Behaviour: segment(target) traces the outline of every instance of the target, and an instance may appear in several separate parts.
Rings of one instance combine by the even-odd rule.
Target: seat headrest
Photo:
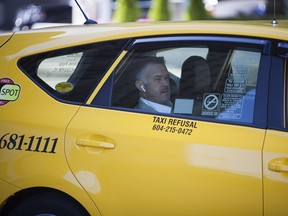
[[[180,92],[179,92],[182,97],[192,98],[209,91],[211,83],[211,75],[208,63],[206,61],[203,57],[197,56],[192,56],[187,59],[184,62],[182,66],[181,78],[180,83]]]

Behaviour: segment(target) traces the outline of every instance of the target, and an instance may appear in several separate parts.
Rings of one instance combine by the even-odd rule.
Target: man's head
[[[139,90],[140,96],[150,101],[162,104],[166,104],[170,99],[170,93],[169,74],[165,65],[164,58],[162,57],[146,57],[148,58],[141,59],[141,61],[137,63],[139,68],[136,75],[136,79],[135,84],[138,90]]]

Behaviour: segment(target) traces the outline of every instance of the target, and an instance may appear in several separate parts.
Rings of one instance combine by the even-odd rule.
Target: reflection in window
[[[261,54],[259,52],[255,52],[239,50],[235,50],[232,58],[231,65],[231,69],[228,74],[225,82],[224,89],[223,93],[221,95],[220,108],[220,112],[216,118],[221,119],[234,120],[244,122],[252,122],[253,118],[254,105],[256,90],[256,86],[257,78],[259,67]]]
[[[140,58],[150,56],[164,57],[166,66],[169,73],[171,94],[170,98],[173,103],[173,108],[171,114],[182,115],[186,117],[193,116],[222,120],[249,123],[253,122],[254,105],[258,72],[260,63],[261,53],[259,49],[254,49],[242,47],[233,48],[230,44],[225,47],[225,44],[217,45],[213,44],[213,46],[201,45],[194,47],[178,47],[156,48],[146,53],[144,48],[141,52],[135,52],[119,71],[115,78],[112,101],[113,106],[130,108],[134,108],[139,98],[139,92],[135,86],[135,82],[137,71],[142,70],[132,65]]]
[[[38,77],[39,77],[52,88],[55,89],[57,84],[67,82],[70,77],[71,77],[77,66],[83,54],[84,53],[73,53],[75,54],[71,54],[60,56],[48,58],[42,61],[39,66],[38,69],[37,73]]]
[[[125,38],[124,40],[114,40],[81,45],[45,52],[21,58],[19,61],[19,66],[24,73],[29,77],[38,85],[55,98],[76,103],[83,103],[87,99],[94,88],[100,81],[102,79],[106,72],[123,49],[124,45],[128,42]]]

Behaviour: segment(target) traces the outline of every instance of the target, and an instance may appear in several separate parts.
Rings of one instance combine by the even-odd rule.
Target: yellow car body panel
[[[140,114],[126,113],[120,116],[117,111],[113,112],[102,109],[97,110],[97,117],[93,108],[82,107],[69,125],[67,133],[67,147],[69,151],[67,156],[71,166],[82,185],[100,208],[103,215],[131,215],[134,211],[139,215],[191,215],[191,211],[197,215],[213,215],[217,212],[221,212],[221,215],[231,215],[232,210],[237,215],[262,215],[261,195],[262,191],[261,182],[261,152],[265,131],[257,129],[225,126],[197,121],[191,122],[192,136],[174,133],[156,131],[152,129],[156,118],[160,117],[156,115],[148,118]],[[173,118],[166,118],[164,126],[168,127],[175,123]],[[99,147],[98,142],[110,144],[115,147]],[[110,122],[103,118],[98,117],[110,115]],[[224,136],[228,138],[226,142],[220,138]],[[110,208],[111,204],[117,208]],[[247,197],[248,190],[251,195]],[[179,124],[176,128],[182,128]]]
[[[0,39],[0,48],[7,42],[12,35],[11,33],[6,33],[8,34],[1,34]]]
[[[1,204],[5,203],[6,199],[12,195],[10,194],[13,194],[20,190],[20,188],[19,188],[4,181],[3,182],[0,178],[0,185],[1,191],[0,202]]]
[[[227,34],[266,38],[276,38],[280,40],[287,40],[286,31],[287,21],[284,20],[279,22],[281,25],[274,27],[268,21],[258,22],[253,22],[250,25],[237,22],[221,22],[217,25],[213,22],[208,23],[204,22],[177,22],[171,23],[167,22],[143,23],[109,24],[99,24],[96,26],[70,26],[54,28],[37,29],[28,31],[17,32],[10,41],[15,45],[13,47],[19,51],[18,56],[32,54],[34,49],[35,52],[42,52],[57,48],[94,42],[104,40],[135,37],[140,36],[161,35],[200,34],[210,34],[223,35]],[[13,48],[10,53],[14,53]],[[262,34],[264,30],[266,34]]]
[[[26,56],[67,47],[115,39],[167,35],[203,34],[249,36],[269,39],[288,40],[286,21],[280,21],[280,26],[272,27],[266,20],[260,23],[242,24],[235,22],[220,22],[216,25],[212,22],[139,23],[115,24],[91,26],[72,26],[17,32],[0,50],[0,78],[6,77],[12,80],[17,87],[17,97],[4,106],[0,107],[0,129],[1,133],[0,152],[0,204],[4,205],[8,198],[19,191],[35,187],[51,188],[62,191],[79,201],[91,215],[115,216],[140,215],[176,215],[187,216],[192,214],[206,216],[221,212],[221,216],[236,215],[271,216],[275,214],[275,209],[280,208],[276,215],[285,215],[285,202],[288,198],[287,192],[288,178],[287,173],[273,170],[274,164],[270,161],[276,158],[283,158],[283,170],[288,165],[287,133],[238,125],[222,124],[213,122],[155,115],[150,115],[89,106],[103,85],[127,53],[123,51],[94,90],[84,106],[58,101],[42,90],[18,68],[17,61]],[[10,36],[6,35],[0,38],[0,46],[6,42]],[[164,127],[162,131],[157,130],[157,126]]]
[[[10,196],[21,189],[34,188],[35,186],[53,188],[68,193],[73,197],[80,201],[85,203],[85,207],[94,214],[98,216],[98,211],[93,201],[87,195],[73,174],[70,170],[65,157],[65,149],[64,145],[65,139],[65,128],[72,117],[78,110],[79,106],[65,104],[57,101],[43,91],[39,91],[39,87],[35,84],[17,68],[18,55],[14,54],[15,49],[8,44],[2,48],[0,52],[8,53],[8,56],[2,56],[0,61],[2,66],[0,70],[1,77],[9,77],[15,84],[19,86],[19,94],[15,101],[11,101],[1,108],[0,130],[2,135],[1,140],[1,153],[0,162],[1,178],[18,189],[10,190]],[[5,193],[1,191],[0,196],[1,201],[7,198],[7,190]],[[25,48],[19,45],[16,50]],[[61,111],[61,115],[57,114]],[[15,56],[9,56],[10,54]]]
[[[267,137],[265,141],[264,156],[263,154],[264,160],[263,164],[264,170],[264,210],[267,215],[271,215],[276,214],[282,216],[286,215],[287,208],[283,209],[283,206],[286,206],[286,201],[288,198],[287,190],[288,166],[288,162],[287,158],[288,156],[287,141],[288,137],[286,132],[281,132],[272,130],[267,131]]]

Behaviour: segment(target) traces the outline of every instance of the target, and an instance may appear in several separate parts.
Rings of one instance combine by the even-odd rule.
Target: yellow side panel
[[[3,204],[7,199],[9,197],[15,193],[20,190],[20,189],[12,185],[7,183],[8,182],[2,181],[0,178],[0,210],[1,208],[1,204]]]
[[[265,131],[253,128],[189,120],[161,116],[87,107],[82,107],[69,125],[67,132],[66,152],[68,161],[73,173],[95,202],[103,216],[148,215],[183,216],[198,215],[219,215],[223,216],[244,215],[262,216],[262,174],[261,153]]]
[[[8,41],[12,34],[10,33],[8,34],[4,34],[0,35],[0,49],[1,47],[2,46]]]
[[[264,169],[264,216],[286,216],[288,211],[288,207],[287,203],[288,197],[288,136],[287,132],[269,130],[265,141],[263,171]]]
[[[59,102],[51,97],[30,80],[20,71],[15,68],[16,63],[13,61],[1,68],[1,78],[7,78],[19,87],[16,99],[5,103],[1,99],[0,114],[0,179],[10,183],[23,190],[35,187],[45,187],[58,190],[68,194],[80,202],[92,215],[100,215],[94,203],[71,172],[66,159],[64,151],[64,144],[65,130],[68,123],[79,109],[79,105],[71,105]],[[2,193],[2,185],[0,185],[1,197],[1,201],[6,199],[15,192],[15,188],[11,187],[5,188],[5,193]]]

